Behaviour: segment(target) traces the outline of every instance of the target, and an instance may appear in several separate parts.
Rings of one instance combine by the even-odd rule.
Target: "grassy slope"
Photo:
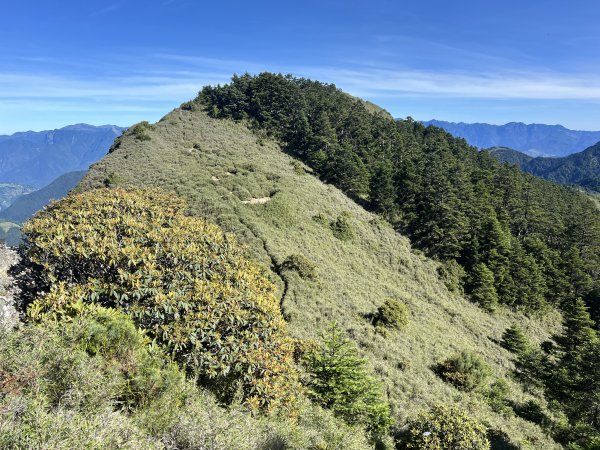
[[[78,188],[87,189],[103,185],[108,177],[126,186],[155,186],[174,191],[188,199],[193,213],[205,217],[231,231],[247,244],[253,256],[271,267],[273,277],[284,294],[282,306],[294,335],[305,338],[312,338],[332,319],[338,320],[356,342],[384,383],[395,413],[401,421],[426,406],[441,402],[457,401],[494,427],[502,428],[517,442],[528,440],[537,448],[560,448],[548,440],[537,426],[518,418],[505,419],[493,413],[476,395],[462,393],[439,380],[430,369],[433,364],[457,351],[468,349],[480,352],[492,366],[496,375],[501,376],[512,366],[510,354],[496,343],[505,328],[515,320],[519,320],[533,338],[543,339],[543,326],[533,321],[504,312],[491,316],[462,298],[450,294],[436,275],[435,263],[412,252],[408,241],[334,188],[297,169],[300,165],[270,141],[258,142],[256,137],[241,124],[210,119],[203,113],[175,110],[148,131],[151,141],[139,141],[130,135],[125,136],[117,149],[92,167]],[[364,316],[375,311],[387,297],[398,297],[409,305],[412,315],[410,324],[404,332],[390,332],[386,338],[377,333]],[[288,255],[302,253],[318,265],[319,282],[306,281],[287,271],[278,276],[277,267]],[[334,236],[328,226],[312,219],[318,213],[333,219],[348,212],[356,235],[352,241],[341,241]],[[241,201],[271,196],[267,203],[248,204]],[[514,400],[524,400],[524,395],[515,384]]]

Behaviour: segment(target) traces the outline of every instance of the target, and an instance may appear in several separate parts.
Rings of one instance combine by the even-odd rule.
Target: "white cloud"
[[[600,100],[600,80],[595,75],[550,73],[541,71],[492,73],[465,73],[383,69],[368,67],[358,67],[350,69],[337,69],[329,67],[270,67],[269,70],[279,70],[334,83],[354,94],[368,97],[439,96],[458,98],[558,100]],[[232,73],[247,70],[258,72],[265,67],[250,63],[168,55],[168,59],[178,62],[174,71],[164,67],[159,70],[131,73],[117,77],[87,79],[87,74],[75,75],[0,73],[0,99],[26,98],[111,100],[135,102],[140,101],[183,101],[193,97],[203,85],[227,82]]]
[[[320,69],[306,69],[321,78],[334,82],[356,95],[381,97],[386,96],[398,97],[407,96],[441,96],[459,98],[555,100],[600,100],[600,80],[594,75],[575,75],[538,72],[470,73],[437,72],[367,68],[350,70]]]

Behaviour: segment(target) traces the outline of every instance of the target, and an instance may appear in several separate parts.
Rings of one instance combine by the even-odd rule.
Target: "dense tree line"
[[[531,346],[520,338],[520,343],[510,349],[517,353],[516,374],[523,383],[533,389],[541,389],[550,405],[558,405],[570,423],[570,427],[555,426],[555,438],[563,443],[572,442],[570,449],[595,449],[600,447],[600,338],[586,307],[581,298],[564,305],[563,331],[538,347]],[[515,328],[505,333],[505,341],[515,342]]]
[[[598,273],[600,269],[600,215],[593,203],[582,194],[526,174],[514,167],[500,164],[486,152],[481,152],[437,127],[426,127],[410,118],[396,121],[382,110],[342,92],[333,85],[290,76],[263,73],[257,76],[234,76],[230,84],[204,88],[196,99],[182,107],[204,109],[213,117],[244,121],[259,133],[280,140],[286,150],[312,167],[324,181],[332,183],[389,220],[397,229],[410,237],[415,247],[442,261],[453,286],[461,285],[472,298],[488,310],[493,310],[498,303],[529,311],[538,311],[553,305],[563,307],[582,297],[595,312],[599,304]]]

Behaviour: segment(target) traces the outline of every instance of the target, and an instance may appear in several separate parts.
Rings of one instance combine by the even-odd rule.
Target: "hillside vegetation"
[[[600,192],[600,142],[580,152],[560,158],[547,158],[541,157],[533,158],[511,149],[504,149],[494,148],[488,150],[491,154],[500,161],[518,165],[521,170],[557,183],[569,185],[579,186],[589,191]]]
[[[391,222],[395,228],[407,234],[415,246],[430,256],[445,262],[446,275],[490,311],[499,303],[530,312],[569,305],[579,297],[585,298],[591,308],[597,309],[600,304],[600,213],[586,196],[523,173],[516,168],[501,165],[485,152],[481,152],[438,128],[424,126],[411,120],[394,122],[384,116],[372,114],[356,101],[333,86],[308,80],[265,73],[254,77],[249,75],[233,78],[230,85],[203,88],[197,99],[183,106],[192,109],[204,109],[213,117],[246,121],[254,130],[281,140],[286,151],[306,162],[324,180],[333,184]]]
[[[190,213],[218,224],[248,246],[248,255],[268,266],[271,279],[278,287],[281,307],[291,335],[302,340],[317,339],[332,320],[337,321],[382,383],[397,426],[401,427],[420,412],[440,403],[456,404],[485,423],[496,448],[508,448],[512,445],[537,448],[561,448],[538,425],[512,414],[497,413],[489,403],[491,384],[505,377],[510,388],[509,400],[519,405],[532,398],[509,378],[513,356],[500,345],[502,333],[515,321],[521,322],[532,342],[543,341],[552,330],[558,330],[556,317],[549,315],[541,322],[501,308],[492,316],[458,294],[450,292],[438,274],[440,264],[412,251],[408,240],[397,233],[385,220],[367,211],[337,188],[313,177],[311,168],[283,152],[279,144],[265,135],[253,133],[243,124],[213,119],[200,109],[176,109],[154,125],[142,124],[132,128],[116,142],[108,156],[93,166],[78,188],[82,191],[103,186],[140,187],[160,187],[188,199]],[[467,392],[444,382],[434,371],[436,365],[462,351],[474,352],[491,367],[490,375],[477,388]],[[389,298],[405,303],[409,312],[409,322],[399,328],[385,326],[386,321],[376,320]]]

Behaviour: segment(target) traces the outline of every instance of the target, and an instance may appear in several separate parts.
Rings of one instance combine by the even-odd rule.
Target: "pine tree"
[[[556,364],[546,382],[547,394],[550,398],[561,403],[570,418],[575,421],[587,416],[594,416],[595,426],[600,427],[600,383],[599,374],[595,371],[600,365],[597,361],[589,361],[599,354],[598,347],[600,345],[597,333],[593,327],[594,323],[590,318],[587,308],[581,299],[577,299],[565,307],[563,333],[554,339],[557,343],[556,358]]]
[[[477,234],[479,235],[479,246],[480,262],[485,263],[488,268],[494,275],[494,285],[498,294],[500,301],[507,303],[506,287],[510,282],[510,275],[509,268],[511,252],[511,244],[510,233],[504,230],[493,209],[489,208],[485,214],[481,228]]]
[[[543,309],[547,304],[545,299],[545,295],[547,291],[546,284],[541,270],[533,257],[525,252],[519,242],[515,239],[513,242],[513,249],[509,267],[509,275],[506,279],[506,284],[503,290],[505,296],[501,301],[512,306],[516,309],[524,309],[528,311],[538,311]]]
[[[377,166],[370,180],[369,195],[371,207],[375,212],[379,213],[388,218],[393,218],[396,208],[395,188],[394,184],[393,171],[391,164],[386,161],[382,161]]]
[[[502,343],[505,348],[514,353],[518,355],[524,352],[529,348],[529,344],[521,328],[517,325],[513,325],[506,329],[502,336]]]
[[[491,312],[497,307],[498,299],[497,293],[494,284],[494,275],[487,267],[484,263],[478,263],[473,269],[471,273],[470,290],[470,296],[472,300],[480,304],[485,309]]]
[[[332,410],[350,424],[360,424],[365,426],[373,433],[377,435],[385,432],[390,423],[389,407],[383,399],[380,386],[368,373],[365,359],[359,358],[356,347],[351,343],[337,323],[332,322],[321,336],[322,341],[320,347],[315,351],[310,353],[305,364],[310,375],[308,383],[309,392],[314,401]]]

